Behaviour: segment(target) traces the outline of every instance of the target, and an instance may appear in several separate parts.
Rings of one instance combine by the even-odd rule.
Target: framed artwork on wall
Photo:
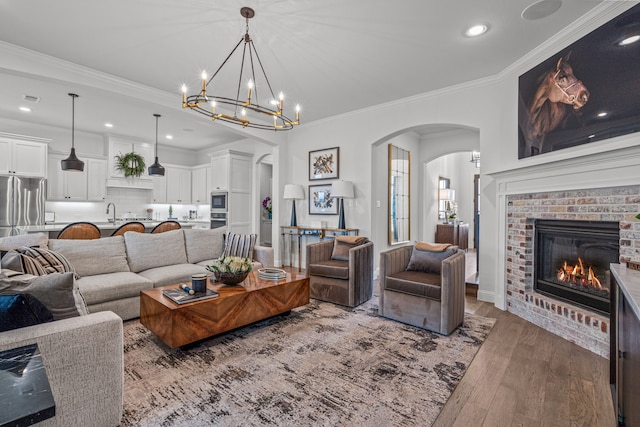
[[[309,180],[318,180],[339,178],[339,147],[333,147],[309,152]]]
[[[620,15],[553,55],[519,77],[518,158],[521,159],[586,144],[640,131],[640,97],[638,97],[640,68],[638,53],[640,40],[629,36],[640,31],[640,5],[636,5]]]
[[[309,185],[309,214],[313,214],[338,215],[338,203],[336,199],[331,196],[332,184],[322,184],[320,185]]]

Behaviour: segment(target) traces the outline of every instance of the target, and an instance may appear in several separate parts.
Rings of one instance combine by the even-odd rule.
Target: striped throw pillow
[[[257,235],[253,234],[246,235],[229,232],[226,237],[225,246],[223,256],[236,256],[246,258],[253,259],[253,247],[256,245]]]
[[[75,274],[75,270],[68,260],[62,254],[50,250],[36,247],[29,247],[23,246],[15,250],[20,256],[20,260],[22,264],[22,269],[24,273],[37,276],[41,276],[56,272],[60,273],[71,272]]]

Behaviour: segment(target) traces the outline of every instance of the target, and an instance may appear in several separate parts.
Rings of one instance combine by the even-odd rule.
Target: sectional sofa
[[[124,383],[123,334],[123,320],[139,317],[139,295],[141,290],[189,280],[192,274],[206,272],[205,266],[223,253],[225,229],[182,229],[157,234],[128,232],[123,236],[109,237],[93,240],[63,240],[49,239],[45,234],[20,236],[0,239],[0,250],[5,251],[18,246],[39,246],[64,255],[75,271],[75,280],[74,273],[55,273],[39,277],[29,277],[24,274],[8,277],[12,273],[4,258],[0,278],[0,293],[7,290],[7,282],[22,281],[46,300],[49,294],[66,293],[61,304],[60,298],[52,298],[51,305],[55,321],[0,333],[0,351],[37,343],[41,352],[56,405],[56,416],[41,423],[46,426],[92,425],[99,426],[116,426],[121,421]],[[274,265],[272,248],[253,246],[254,267]],[[56,282],[54,290],[46,288],[48,282]]]

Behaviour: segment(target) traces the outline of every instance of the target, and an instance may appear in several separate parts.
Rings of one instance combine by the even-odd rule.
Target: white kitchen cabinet
[[[190,168],[178,166],[169,166],[165,165],[166,189],[166,203],[180,203],[187,204],[191,203],[191,172]]]
[[[104,201],[106,197],[107,163],[107,159],[85,159],[85,168],[87,172],[87,201]]]
[[[228,190],[228,175],[229,167],[230,155],[227,151],[227,153],[212,157],[211,164],[211,186],[212,190]]]
[[[154,150],[152,145],[145,143],[137,143],[112,137],[109,137],[109,177],[122,178],[124,177],[123,172],[116,170],[116,164],[115,155],[123,155],[131,152],[135,152],[143,157],[145,162],[145,169],[154,163]],[[141,176],[145,178],[146,172]]]
[[[43,142],[38,142],[26,140],[0,137],[0,174],[7,174],[31,177],[46,177],[47,159],[47,144]]]
[[[212,191],[223,190],[228,192],[228,205],[227,226],[228,230],[237,233],[247,234],[252,232],[251,219],[253,210],[252,207],[252,185],[253,155],[246,153],[230,150],[226,150],[212,155]]]
[[[48,157],[47,196],[47,200],[76,201],[87,201],[87,170],[85,161],[85,170],[81,172],[73,171],[62,171],[60,162],[69,156],[62,154],[50,153]]]
[[[153,186],[153,192],[152,199],[153,203],[166,203],[167,199],[167,181],[166,176],[152,176]],[[166,167],[165,172],[166,174]]]
[[[211,190],[211,166],[207,165],[203,166],[199,166],[192,168],[191,174],[192,188],[192,193],[191,200],[193,204],[210,204],[209,197]]]

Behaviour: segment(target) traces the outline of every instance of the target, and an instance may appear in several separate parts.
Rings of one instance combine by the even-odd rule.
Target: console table
[[[468,249],[468,242],[469,224],[465,223],[450,223],[446,224],[437,224],[435,240],[436,243],[448,243],[459,246],[459,249],[466,250]]]
[[[281,262],[283,267],[285,266],[286,250],[286,242],[288,239],[289,257],[289,262],[288,266],[293,266],[293,254],[294,236],[297,240],[298,262],[298,271],[302,271],[301,262],[302,238],[311,236],[316,237],[320,240],[327,238],[332,238],[341,235],[352,235],[357,236],[359,232],[359,229],[326,228],[318,227],[296,226],[281,226],[281,234],[282,240],[281,251]]]

